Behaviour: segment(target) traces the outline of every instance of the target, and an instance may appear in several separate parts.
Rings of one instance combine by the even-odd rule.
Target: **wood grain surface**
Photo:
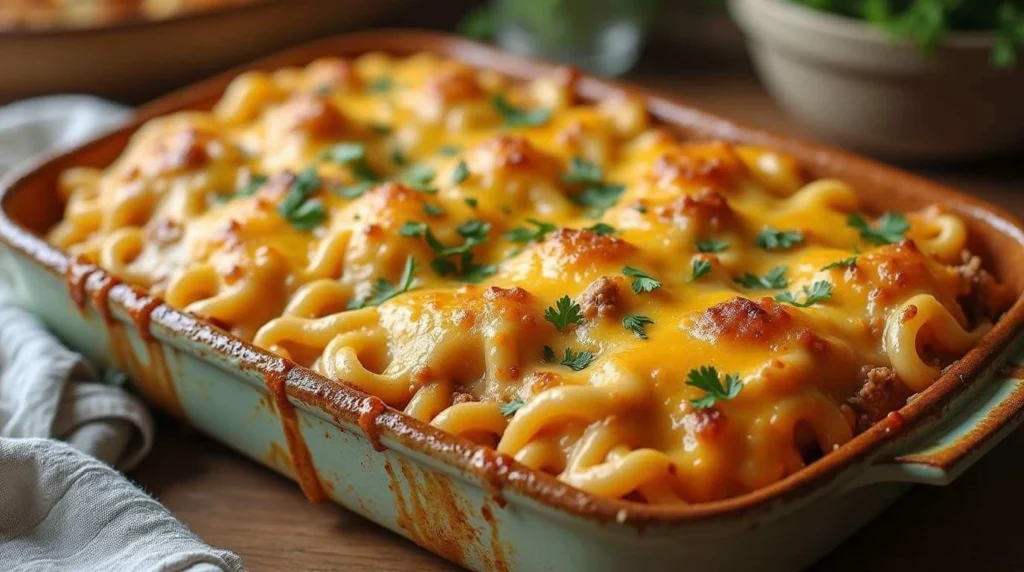
[[[160,500],[207,542],[239,553],[250,570],[450,570],[454,567],[401,537],[332,504],[309,505],[297,486],[188,428],[164,420],[159,423],[156,447],[147,460],[130,476]],[[1017,486],[1024,477],[1024,432],[1017,431],[951,486],[940,488],[917,487],[901,498],[892,508],[812,568],[817,571],[906,570],[1024,570],[1024,544],[1012,519],[1024,512],[1024,493]],[[696,106],[758,127],[814,139],[795,125],[773,104],[746,64],[712,65],[705,59],[655,51],[629,79],[641,85],[676,93]],[[1019,153],[1001,158],[952,165],[905,167],[1003,206],[1024,217],[1024,157]]]

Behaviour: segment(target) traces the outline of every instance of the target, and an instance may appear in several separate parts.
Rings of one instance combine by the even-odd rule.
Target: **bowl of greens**
[[[936,160],[956,159],[1020,148],[1024,140],[1024,36],[1024,0],[728,0],[731,13],[746,35],[750,53],[759,75],[780,106],[820,136],[835,143],[888,158]]]

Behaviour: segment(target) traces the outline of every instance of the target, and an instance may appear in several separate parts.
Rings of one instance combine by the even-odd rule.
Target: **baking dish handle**
[[[960,396],[949,410],[931,426],[924,429],[921,434],[901,443],[893,450],[874,462],[845,488],[850,489],[876,482],[902,482],[941,485],[949,484],[978,459],[1014,430],[1024,419],[1024,335],[1018,335],[1003,356],[974,389]]]

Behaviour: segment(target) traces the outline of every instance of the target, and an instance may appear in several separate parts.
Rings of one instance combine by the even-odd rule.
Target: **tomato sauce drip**
[[[325,502],[327,496],[321,483],[310,453],[300,429],[299,422],[294,405],[288,399],[286,389],[286,381],[288,370],[280,372],[268,372],[265,376],[265,383],[273,398],[277,409],[288,448],[292,467],[301,489],[309,501],[315,503]]]
[[[109,294],[111,289],[120,282],[111,276],[105,274],[100,285],[92,295],[92,301],[94,306],[108,326],[113,322],[113,317],[109,305]]]
[[[90,275],[98,270],[96,266],[80,258],[76,258],[69,261],[66,272],[65,279],[70,298],[80,311],[85,311],[86,307],[86,281]]]
[[[385,405],[382,400],[374,396],[370,396],[364,403],[358,419],[358,423],[361,428],[375,450],[375,451],[380,452],[386,449],[379,440],[379,432],[376,425],[377,417],[385,410]]]

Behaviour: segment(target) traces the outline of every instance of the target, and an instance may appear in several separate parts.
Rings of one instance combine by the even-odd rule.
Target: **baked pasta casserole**
[[[59,184],[67,201],[65,217],[49,234],[49,241],[244,339],[369,394],[415,418],[504,453],[590,493],[651,503],[701,503],[749,492],[793,473],[903,406],[978,341],[1013,298],[969,252],[966,223],[937,205],[914,212],[866,211],[854,189],[841,180],[813,179],[791,158],[772,150],[717,141],[684,140],[651,120],[642,101],[625,95],[593,103],[577,101],[571,71],[526,83],[427,54],[399,58],[373,52],[353,60],[321,59],[302,68],[239,75],[210,111],[183,112],[150,121],[107,169],[79,168],[65,172]]]

